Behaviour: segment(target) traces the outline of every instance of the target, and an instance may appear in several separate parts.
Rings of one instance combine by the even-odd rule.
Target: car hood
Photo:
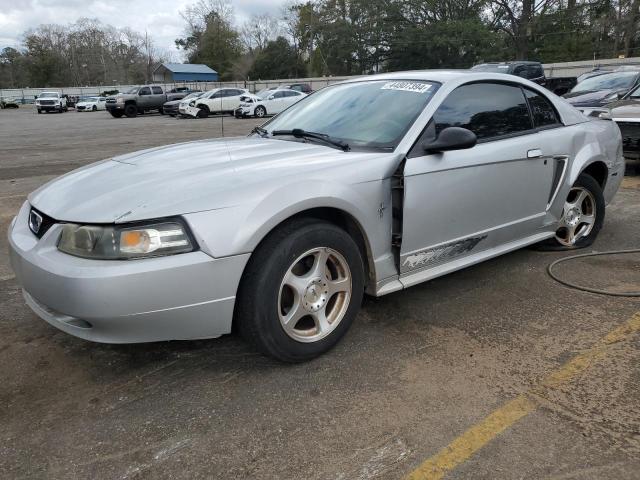
[[[627,118],[640,118],[640,100],[634,99],[628,99],[622,100],[609,105],[611,112],[611,116],[616,119]]]
[[[79,106],[91,106],[96,104],[98,102],[80,102],[75,105]]]
[[[113,158],[75,170],[46,184],[29,196],[29,202],[37,209],[57,220],[82,223],[119,223],[178,215],[201,211],[231,207],[253,202],[291,182],[314,181],[340,181],[347,184],[360,183],[388,177],[394,172],[396,155],[392,153],[345,152],[322,145],[275,139],[265,139],[257,137],[248,137],[198,141],[155,148]],[[367,169],[352,165],[367,161]]]
[[[617,92],[616,90],[608,89],[606,90],[575,92],[571,92],[564,95],[564,98],[573,105],[578,106],[598,106],[602,104],[602,100],[609,95]]]

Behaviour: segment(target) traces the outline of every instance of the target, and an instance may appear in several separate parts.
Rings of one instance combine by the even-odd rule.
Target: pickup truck
[[[125,115],[131,118],[136,117],[136,115],[155,110],[164,115],[163,106],[167,101],[178,100],[186,96],[188,92],[165,93],[162,86],[156,85],[135,86],[124,92],[108,97],[106,101],[106,110],[114,117],[119,118]]]
[[[53,111],[60,112],[58,113],[66,112],[68,109],[66,96],[63,95],[57,92],[42,92],[36,99],[35,103],[37,109],[37,113],[40,114],[44,111],[46,112]]]

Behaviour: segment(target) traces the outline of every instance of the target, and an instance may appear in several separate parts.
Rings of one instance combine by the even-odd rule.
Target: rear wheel
[[[264,353],[283,361],[298,362],[309,360],[327,351],[335,345],[347,331],[360,309],[364,288],[364,268],[359,249],[352,238],[343,230],[332,224],[312,219],[299,219],[280,227],[267,238],[254,253],[241,282],[236,308],[236,320],[242,335]]]
[[[588,174],[583,173],[578,178],[566,198],[561,218],[554,238],[542,243],[541,248],[547,250],[561,250],[585,248],[592,245],[603,225],[605,214],[605,204],[602,189],[596,180]]]
[[[135,118],[138,113],[138,109],[136,105],[130,104],[126,105],[124,111],[124,115],[125,115],[130,118]]]
[[[255,109],[254,113],[256,117],[261,118],[265,116],[267,112],[266,113],[266,108],[263,106],[257,106]]]

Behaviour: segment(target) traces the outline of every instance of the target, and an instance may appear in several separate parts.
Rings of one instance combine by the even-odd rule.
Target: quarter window
[[[454,126],[466,128],[474,132],[479,140],[516,134],[527,131],[533,128],[527,104],[523,94],[519,87],[504,84],[484,83],[476,83],[459,87],[448,96],[433,115],[436,136],[445,128]]]
[[[163,94],[163,92],[162,88],[158,86],[153,86],[152,89],[154,94]]]
[[[530,106],[534,122],[535,127],[546,127],[560,124],[557,114],[552,104],[544,97],[538,93],[528,89],[524,89],[524,91]]]

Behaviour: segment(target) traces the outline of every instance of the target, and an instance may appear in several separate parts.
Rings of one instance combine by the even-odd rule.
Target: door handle
[[[527,158],[538,158],[542,156],[542,151],[539,149],[532,149],[527,151]]]

